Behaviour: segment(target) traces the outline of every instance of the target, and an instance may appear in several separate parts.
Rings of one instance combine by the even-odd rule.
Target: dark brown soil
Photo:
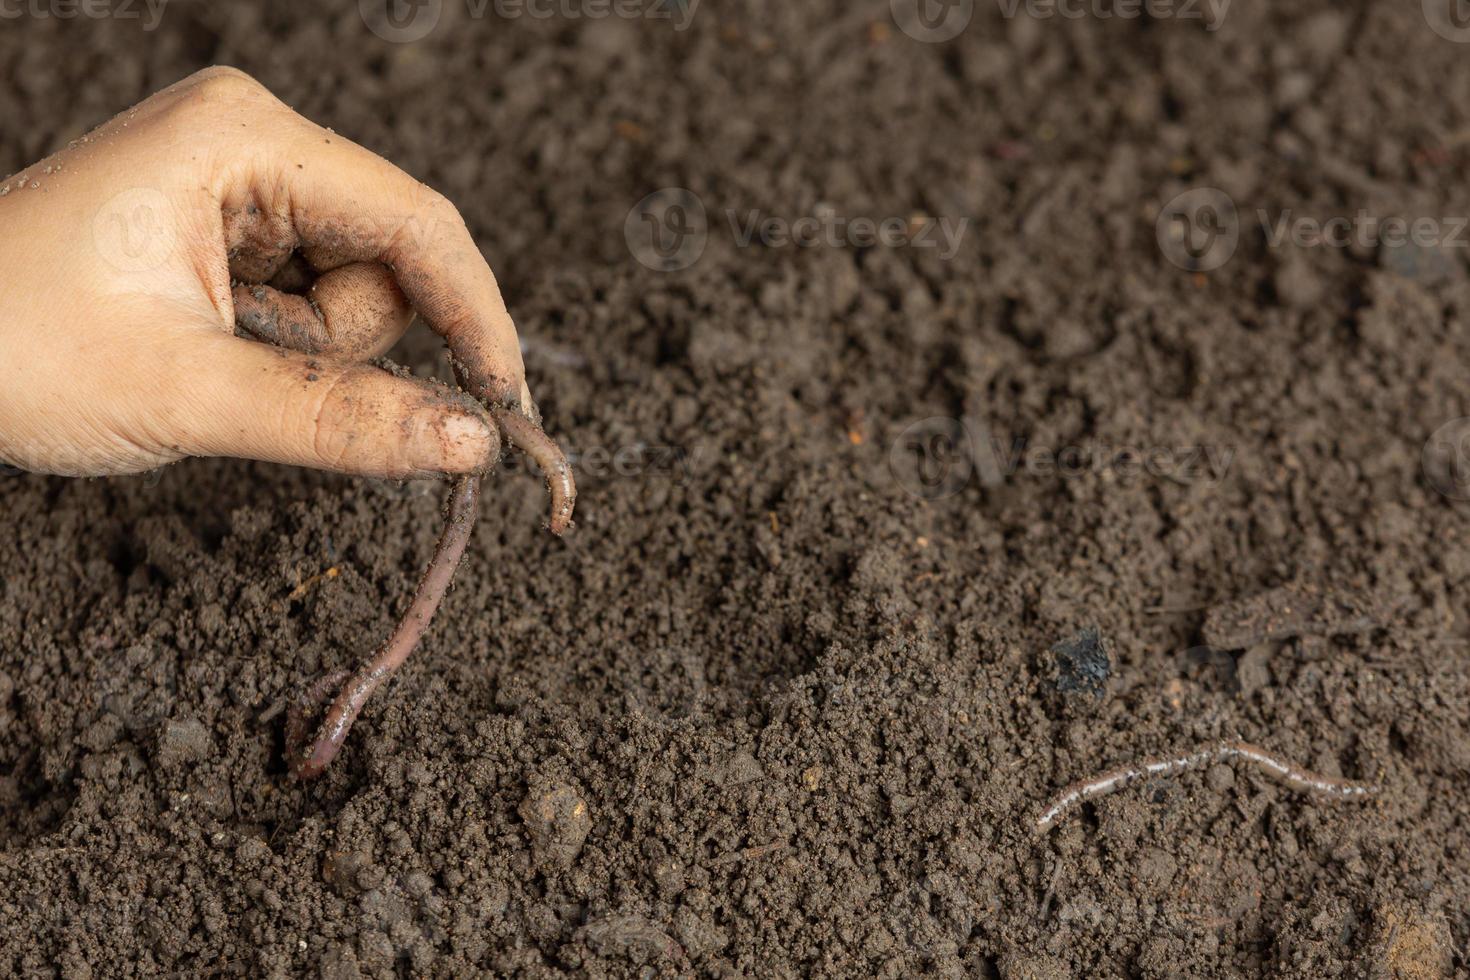
[[[0,171],[16,170],[162,85],[213,61],[249,70],[302,112],[388,156],[457,200],[503,282],[548,429],[581,458],[579,528],[562,543],[541,531],[545,494],[523,464],[491,481],[471,554],[423,650],[366,711],[336,767],[311,786],[287,778],[281,754],[285,703],[319,671],[353,666],[387,634],[433,545],[442,488],[381,485],[250,463],[194,460],[150,477],[85,482],[11,475],[0,482],[0,969],[9,974],[184,974],[715,976],[1437,976],[1466,971],[1470,929],[1470,510],[1436,490],[1420,450],[1442,423],[1470,413],[1470,285],[1461,251],[1270,247],[1255,214],[1470,215],[1470,49],[1429,31],[1419,3],[1235,3],[1215,33],[1193,20],[1008,19],[982,0],[969,29],[948,44],[917,43],[895,27],[885,2],[702,3],[689,30],[629,20],[461,18],[415,46],[380,42],[351,5],[176,2],[153,35],[115,21],[20,18],[0,30]],[[1327,774],[1383,783],[1372,804],[1315,801],[1229,765],[1160,780],[1087,804],[1039,840],[1030,823],[1061,786],[1110,767],[1223,739],[1246,739]],[[970,218],[961,250],[738,247],[726,211],[799,218],[824,203],[844,216]],[[709,248],[689,270],[656,273],[632,260],[623,221],[636,201],[668,185],[695,191],[710,214]],[[1154,218],[1182,190],[1221,187],[1240,208],[1240,248],[1224,267],[1196,276],[1161,256]],[[909,426],[938,416],[1005,450],[956,460],[937,493],[907,493]],[[394,355],[420,373],[448,373],[427,334]],[[1149,468],[1114,465],[1118,450],[1213,453]],[[604,454],[641,446],[677,449],[619,467]],[[1039,464],[1066,448],[1089,454],[1062,473]],[[1207,650],[1209,631],[1251,647]],[[1004,466],[1021,439],[1032,465]]]

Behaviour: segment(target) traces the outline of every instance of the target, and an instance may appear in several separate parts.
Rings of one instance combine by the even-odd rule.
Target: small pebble
[[[1093,628],[1084,628],[1068,640],[1059,643],[1051,648],[1057,671],[1055,683],[1058,690],[1065,694],[1084,694],[1100,699],[1105,694],[1112,667],[1109,655],[1098,631]]]
[[[538,862],[561,868],[569,867],[578,855],[591,828],[590,809],[574,787],[552,780],[537,780],[517,810],[525,823]]]

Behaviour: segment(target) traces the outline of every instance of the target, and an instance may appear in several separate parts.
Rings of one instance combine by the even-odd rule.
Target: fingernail
[[[468,472],[487,468],[492,461],[492,455],[498,450],[498,438],[484,419],[472,414],[452,414],[444,417],[438,426],[433,429],[426,446],[420,446],[426,457],[418,461],[419,468],[445,472]]]
[[[540,424],[541,420],[539,409],[532,396],[528,384],[522,381],[520,398],[521,400],[521,410],[523,414]]]

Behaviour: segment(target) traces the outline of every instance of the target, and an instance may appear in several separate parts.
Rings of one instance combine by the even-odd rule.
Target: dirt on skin
[[[224,974],[623,976],[1465,976],[1470,935],[1470,519],[1451,456],[1420,454],[1438,428],[1470,412],[1470,285],[1463,249],[1271,245],[1271,223],[1297,217],[1470,215],[1470,49],[1432,31],[1419,3],[1237,3],[1213,32],[1199,18],[1007,17],[987,2],[953,41],[916,42],[880,1],[702,3],[683,32],[664,20],[506,17],[447,0],[443,25],[418,44],[390,44],[367,32],[354,4],[170,4],[156,33],[129,21],[22,17],[0,31],[0,171],[17,170],[162,85],[215,61],[250,71],[300,111],[394,160],[457,201],[505,287],[548,429],[578,456],[579,527],[562,542],[541,531],[545,493],[523,463],[490,480],[469,555],[425,645],[367,710],[326,778],[304,786],[287,777],[281,752],[285,704],[321,671],[353,667],[387,635],[431,551],[443,487],[381,484],[236,461],[189,461],[148,477],[94,481],[0,477],[0,972],[16,975]],[[1108,768],[1225,739],[1250,741],[1321,773],[1382,784],[1370,804],[1319,802],[1229,764],[1158,780],[1086,804],[1041,839],[1030,825],[1060,787]],[[765,216],[969,221],[952,258],[933,247],[740,245],[755,211]],[[630,207],[660,187],[687,187],[707,208],[708,247],[687,270],[656,272],[635,261],[624,232]],[[1174,197],[1199,186],[1223,190],[1237,207],[1238,247],[1220,267],[1193,274],[1162,255],[1155,220]],[[419,373],[449,376],[435,338],[421,330],[393,356]],[[1248,649],[1207,648],[1205,623],[1227,623]]]

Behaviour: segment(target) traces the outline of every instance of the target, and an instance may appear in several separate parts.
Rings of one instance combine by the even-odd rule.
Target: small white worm
[[[1064,789],[1035,821],[1034,830],[1039,836],[1047,833],[1074,807],[1084,801],[1109,794],[1147,777],[1170,775],[1198,768],[1209,763],[1239,759],[1251,764],[1267,775],[1296,791],[1337,800],[1361,799],[1377,794],[1382,788],[1372,784],[1324,776],[1291,764],[1255,745],[1244,742],[1223,742],[1183,756],[1146,760],[1137,764],[1112,770],[1094,778],[1075,782]]]

